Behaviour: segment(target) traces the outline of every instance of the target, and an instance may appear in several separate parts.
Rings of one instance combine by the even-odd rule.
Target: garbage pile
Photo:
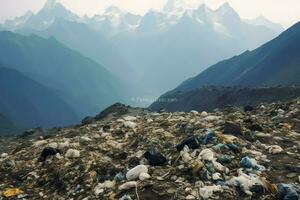
[[[105,115],[109,115],[109,119],[102,118],[98,119],[87,118],[82,125],[59,129],[54,134],[25,138],[17,138],[13,140],[15,147],[8,152],[0,152],[0,199],[74,199],[90,200],[94,199],[121,200],[154,200],[233,199],[270,199],[299,200],[300,186],[300,98],[292,101],[282,103],[264,104],[254,107],[248,106],[244,108],[229,108],[211,113],[192,111],[188,113],[181,112],[171,113],[166,112],[154,113],[145,110],[126,107],[121,113],[115,114],[113,110]]]

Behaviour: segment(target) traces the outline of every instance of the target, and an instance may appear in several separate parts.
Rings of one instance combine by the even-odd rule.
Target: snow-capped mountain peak
[[[199,17],[204,18],[212,18],[213,12],[214,11],[207,6],[205,5],[207,4],[202,4],[195,10],[195,14]]]
[[[110,35],[114,35],[118,33],[123,31],[127,31],[135,29],[137,27],[140,20],[141,16],[132,14],[119,8],[119,7],[113,5],[108,7],[107,7],[103,13],[94,16],[88,20],[86,18],[85,22],[91,26],[93,28],[97,30],[101,30],[104,34]]]
[[[232,8],[228,2],[225,3],[219,7],[216,11],[219,15],[223,16],[225,15],[234,17],[238,17],[239,19],[239,16],[237,12]]]
[[[35,14],[31,11],[27,11],[24,16],[18,17],[14,18],[16,19],[10,20],[5,21],[4,26],[7,28],[5,29],[11,30],[15,30],[17,27],[22,26]]]
[[[57,0],[47,0],[42,10],[49,10],[54,9],[57,4],[58,4]]]
[[[281,33],[284,29],[281,24],[275,23],[271,21],[265,17],[261,15],[254,19],[252,19],[244,20],[249,24],[259,26],[264,26],[269,28],[277,32],[277,33]]]
[[[227,2],[223,3],[220,7],[222,9],[231,9],[231,7],[229,3]]]
[[[242,22],[242,21],[239,15],[229,4],[230,3],[224,3],[224,4],[220,6],[217,10],[214,11],[214,16],[213,18],[214,22],[220,23],[224,26],[232,30],[233,31],[237,29],[237,26],[240,26]]]
[[[25,29],[29,29],[42,30],[49,27],[50,25],[54,23],[57,18],[61,18],[70,21],[78,21],[81,19],[76,15],[74,14],[63,6],[63,5],[55,0],[47,0],[45,4],[41,10],[36,14],[34,14],[31,12],[27,12],[24,16],[15,18],[16,19],[6,21],[5,24],[5,28],[9,30],[13,30],[25,28]]]
[[[106,8],[106,9],[103,14],[96,15],[93,17],[92,18],[92,23],[96,25],[94,26],[100,26],[102,25],[112,27],[117,27],[121,25],[122,24],[122,20],[125,13],[124,11],[123,11],[119,8],[113,5]]]
[[[56,0],[47,0],[45,4],[42,9],[38,12],[38,15],[48,15],[50,17],[57,17],[64,18],[66,16],[72,16],[70,15],[76,16],[71,11],[64,7],[64,5],[63,5]]]

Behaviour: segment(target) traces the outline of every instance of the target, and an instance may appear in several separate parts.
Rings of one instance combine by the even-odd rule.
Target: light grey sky
[[[253,18],[262,15],[275,22],[280,23],[286,27],[300,21],[300,0],[183,0],[188,4],[195,6],[204,2],[211,8],[216,8],[225,2],[229,2],[232,7],[239,13],[241,17],[246,19]],[[138,14],[143,14],[151,8],[160,10],[167,1],[168,0],[57,0],[68,8],[79,15],[83,15],[86,14],[90,16],[102,12],[107,7],[111,5],[116,5],[121,8]],[[36,12],[42,7],[46,0],[0,0],[0,22],[3,22],[4,20],[13,18],[17,16],[21,16],[29,10]]]

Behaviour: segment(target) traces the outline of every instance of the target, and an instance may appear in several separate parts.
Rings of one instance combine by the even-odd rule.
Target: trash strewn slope
[[[27,135],[21,138],[7,140],[2,137],[1,144],[9,148],[1,147],[0,170],[0,199],[82,199],[87,200],[91,199],[126,200],[134,199],[143,200],[208,199],[274,199],[295,200],[299,199],[300,152],[300,98],[285,103],[262,104],[255,107],[233,108],[212,113],[192,111],[188,113],[183,112],[171,113],[164,112],[158,113],[152,113],[142,109],[132,108],[119,104],[114,105],[94,118],[86,118],[81,125],[60,129],[48,136],[33,136]]]

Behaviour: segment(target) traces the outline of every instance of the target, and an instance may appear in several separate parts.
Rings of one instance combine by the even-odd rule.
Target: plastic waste
[[[212,186],[207,186],[200,188],[200,196],[204,199],[208,199],[212,196],[214,192],[221,191],[222,191],[222,187],[218,185],[219,186],[214,185]]]
[[[216,172],[214,165],[212,163],[208,163],[204,166],[206,166],[207,171],[211,173],[211,174],[215,173],[215,170]]]
[[[204,167],[204,163],[198,160],[198,161],[195,162],[193,166],[192,172],[194,176],[197,176],[201,171]]]
[[[76,158],[80,157],[80,151],[74,149],[70,149],[66,152],[65,157],[70,158]]]
[[[212,175],[212,179],[215,181],[222,180],[221,174],[219,173],[215,173]]]
[[[149,164],[153,166],[163,166],[167,161],[167,159],[158,151],[160,150],[155,149],[151,149],[149,150],[144,153],[144,157],[148,160]]]
[[[128,190],[132,188],[137,187],[137,182],[135,181],[129,181],[131,182],[127,182],[123,184],[120,186],[119,185],[119,190]]]
[[[220,172],[224,172],[225,171],[225,167],[223,165],[216,161],[212,161],[213,165],[216,170]]]
[[[290,184],[280,184],[278,189],[279,189],[280,198],[283,200],[299,200],[300,198],[300,193],[299,189],[298,189],[294,186]]]
[[[213,141],[215,137],[216,136],[214,132],[210,131],[208,131],[208,132],[202,139],[201,137],[202,141],[202,144],[207,144]]]
[[[131,121],[125,121],[124,123],[124,127],[134,129],[136,127],[136,123],[135,123]]]
[[[126,173],[126,178],[129,180],[134,180],[138,179],[141,173],[148,173],[148,167],[144,165],[139,165],[135,167],[130,170]]]
[[[278,154],[282,152],[284,150],[278,145],[272,145],[268,147],[268,149],[269,153],[274,154]]]
[[[224,133],[236,135],[241,135],[242,133],[242,131],[240,125],[230,122],[226,122],[224,126]]]
[[[39,162],[43,162],[46,161],[46,160],[48,157],[56,155],[57,153],[61,153],[61,151],[60,150],[49,147],[45,148],[44,147],[43,151],[42,151],[40,156],[38,160]]]
[[[207,117],[208,115],[209,114],[205,111],[202,111],[200,115],[202,117]]]
[[[212,147],[215,151],[221,151],[228,148],[227,147],[226,145],[222,143],[219,143],[215,145]]]
[[[260,177],[253,174],[249,175],[246,174],[241,172],[238,177],[234,177],[230,179],[230,180],[226,182],[226,186],[227,185],[238,187],[246,194],[251,196],[254,193],[250,191],[253,186],[256,185],[264,186],[264,184],[261,180]]]
[[[214,160],[214,152],[209,149],[205,149],[201,151],[199,155],[199,158],[203,160],[211,161]]]
[[[179,144],[176,147],[177,150],[180,151],[185,147],[183,146],[187,146],[191,149],[196,149],[200,146],[200,142],[198,137],[196,136],[192,136],[184,140]]]
[[[139,177],[140,180],[143,181],[151,178],[151,177],[148,173],[144,173],[144,172],[140,174]]]
[[[225,182],[221,180],[220,180],[216,182],[216,185],[225,186]]]
[[[182,157],[183,162],[188,163],[193,159],[189,153],[187,152],[189,151],[184,150],[187,148],[184,148],[180,153],[181,159]]]
[[[230,144],[227,144],[227,147],[232,151],[237,154],[238,153],[241,151],[238,149],[238,146],[232,143],[228,143]]]
[[[7,157],[8,155],[8,153],[2,153],[0,157],[3,158]]]
[[[7,189],[7,190],[3,192],[3,196],[7,198],[14,197],[24,193],[21,189],[15,188],[9,188],[11,189]]]
[[[231,160],[230,156],[226,155],[222,155],[217,158],[217,162],[218,162],[222,164],[226,164],[231,162]]]
[[[96,186],[101,189],[104,188],[113,188],[115,186],[116,182],[114,181],[106,180],[105,182],[101,183],[100,183]]]
[[[237,138],[237,137],[232,135],[226,134],[219,134],[217,135],[219,139],[220,139],[225,143],[232,143],[239,138]]]
[[[125,180],[125,175],[121,172],[120,172],[116,174],[114,178],[116,181],[121,181]]]
[[[132,200],[132,199],[129,195],[125,195],[123,196],[118,200]]]
[[[15,168],[16,166],[16,164],[14,160],[7,159],[5,160],[4,161],[2,164],[3,167],[9,169]]]
[[[259,165],[255,159],[251,158],[250,159],[247,155],[247,157],[242,158],[241,163],[240,161],[241,166],[245,168],[249,168],[256,169],[260,171],[264,171],[265,169],[265,167],[261,165]]]

